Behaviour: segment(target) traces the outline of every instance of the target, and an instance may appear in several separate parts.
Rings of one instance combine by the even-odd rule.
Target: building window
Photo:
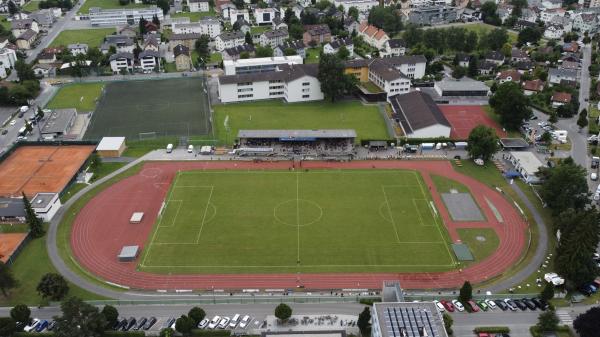
[[[303,95],[302,98],[308,98],[311,96],[309,95]]]
[[[302,86],[309,86],[310,84],[310,82],[304,82],[303,81]]]
[[[301,92],[305,93],[310,92],[310,89],[308,88],[306,88],[301,90],[303,91]]]
[[[240,83],[237,83],[238,86],[245,86],[252,85],[252,82],[244,82]]]
[[[250,98],[253,97],[253,94],[246,94],[244,95],[238,95],[238,99],[246,98]]]

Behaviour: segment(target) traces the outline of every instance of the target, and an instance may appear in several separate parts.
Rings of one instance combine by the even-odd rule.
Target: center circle
[[[322,218],[323,212],[322,208],[314,201],[303,199],[290,199],[279,204],[274,207],[274,218],[279,222],[285,225],[296,227],[308,226],[317,222]]]

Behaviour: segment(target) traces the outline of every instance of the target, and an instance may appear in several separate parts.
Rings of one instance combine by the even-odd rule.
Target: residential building
[[[353,57],[354,53],[354,47],[353,42],[351,37],[349,37],[345,38],[337,39],[324,45],[323,49],[323,53],[326,54],[336,54],[343,45],[349,52],[349,57]]]
[[[134,56],[132,53],[120,52],[122,53],[117,53],[110,56],[109,60],[111,69],[114,74],[118,74],[124,72],[122,71],[132,72],[134,63]]]
[[[503,71],[498,74],[497,78],[501,84],[507,82],[514,82],[519,83],[521,78],[521,74],[517,71],[513,69],[509,70],[507,70]]]
[[[578,62],[567,61],[563,61],[559,66],[560,69],[565,69],[578,70],[581,66],[582,65]]]
[[[160,36],[157,34],[147,34],[144,38],[142,45],[142,50],[150,50],[158,52],[160,48]]]
[[[218,89],[220,101],[224,103],[259,100],[266,99],[281,98],[288,102],[298,102],[320,100],[324,98],[317,76],[318,72],[318,64],[279,64],[273,71],[257,72],[222,76],[218,78],[219,84]]]
[[[378,303],[374,303],[371,316],[372,324],[372,337],[447,337],[443,319],[441,314],[436,306],[433,302],[382,302]]]
[[[543,34],[545,38],[550,39],[561,39],[565,32],[563,26],[559,24],[551,24],[545,27],[544,34]]]
[[[33,30],[29,29],[24,32],[19,36],[18,36],[16,40],[16,44],[19,49],[28,50],[32,48],[32,44],[33,44],[37,37],[37,33]]]
[[[442,97],[487,97],[491,89],[482,82],[465,77],[464,77],[460,79],[445,78],[441,81],[435,82],[434,87],[437,94]]]
[[[582,33],[586,32],[594,34],[598,31],[599,21],[598,14],[594,13],[580,13],[573,18],[573,28],[581,32]]]
[[[273,21],[276,17],[278,15],[278,11],[274,8],[259,8],[259,7],[254,9],[254,17],[256,21],[256,24],[261,25],[272,25]]]
[[[107,54],[109,51],[111,46],[115,47],[117,53],[133,53],[134,47],[135,47],[133,38],[127,36],[121,35],[107,35],[104,41],[100,47],[100,49],[103,54]]]
[[[6,78],[7,76],[7,72],[9,69],[13,69],[17,59],[15,50],[10,48],[4,47],[0,49],[0,78]]]
[[[195,34],[208,35],[212,39],[216,38],[217,36],[221,34],[221,25],[220,21],[213,17],[203,17],[200,21],[196,22],[182,23],[172,23],[172,30],[173,34]]]
[[[312,44],[321,45],[319,44],[330,42],[331,40],[331,32],[327,24],[320,24],[314,25],[305,26],[305,31],[303,34],[303,41],[306,46],[310,46],[312,42]]]
[[[541,4],[544,9],[557,9],[562,7],[562,0],[543,0]]]
[[[560,106],[570,103],[572,99],[572,95],[570,93],[562,92],[554,92],[552,96],[551,97],[552,106],[553,108],[557,108]]]
[[[69,44],[67,47],[67,48],[72,55],[74,56],[81,55],[79,54],[83,55],[87,54],[88,50],[88,45],[86,44],[76,43],[78,44]]]
[[[224,3],[220,4],[216,4],[217,11],[221,14],[224,19],[230,20],[232,15],[234,15],[234,14],[237,10],[236,6],[232,4],[229,0],[228,0]],[[237,17],[236,20],[237,22]]]
[[[288,29],[288,25],[284,22],[282,18],[278,17],[276,17],[272,22],[272,28],[273,30],[285,28],[286,29]]]
[[[210,9],[209,4],[209,0],[187,0],[188,5],[190,13],[191,12],[208,12]]]
[[[483,75],[488,75],[492,74],[497,66],[497,64],[496,63],[485,60],[480,60],[478,64],[478,74]]]
[[[579,44],[575,41],[571,41],[573,42],[565,43],[562,46],[563,53],[564,52],[573,53],[577,53],[579,50]]]
[[[469,65],[470,60],[471,56],[469,54],[461,53],[457,53],[455,57],[455,61],[460,67],[467,68]]]
[[[275,71],[279,65],[286,64],[292,65],[303,64],[303,58],[297,55],[292,56],[274,57],[255,58],[249,59],[229,60],[223,61],[223,64],[225,75],[232,75],[249,73],[260,72],[268,72]]]
[[[542,91],[544,87],[544,83],[541,79],[537,79],[535,80],[529,80],[524,82],[523,85],[524,95],[529,96]]]
[[[44,63],[38,63],[32,67],[32,69],[34,73],[37,77],[52,77],[56,76],[56,67],[54,64]]]
[[[578,72],[577,70],[550,68],[548,72],[548,82],[552,84],[560,84],[563,80],[576,82],[578,79]]]
[[[236,9],[232,9],[234,10],[229,10],[229,20],[231,25],[232,25],[237,21],[241,19],[245,20],[246,22],[250,22],[250,15],[247,9],[241,9],[243,10]]]
[[[279,45],[285,42],[289,37],[288,31],[284,28],[285,29],[272,30],[263,32],[260,36],[260,44],[263,46],[268,46],[274,48]]]
[[[274,48],[274,52],[273,56],[277,57],[280,56],[287,56],[286,54],[286,50],[291,50],[292,48],[295,52],[295,55],[300,55],[303,59],[306,58],[306,52],[304,42],[301,40],[297,40],[295,41],[286,41],[283,43]]]
[[[544,22],[545,24],[550,23],[553,18],[557,16],[561,17],[565,17],[566,10],[562,8],[557,8],[555,9],[545,9],[540,12],[540,21]]]
[[[363,22],[360,26],[358,31],[358,35],[363,37],[364,41],[373,47],[379,50],[383,49],[386,43],[389,39],[388,35],[383,30],[376,27],[367,23],[368,22]]]
[[[245,44],[231,48],[226,49],[221,52],[223,60],[232,60],[234,61],[240,59],[242,55],[242,53],[246,53],[249,57],[249,58],[253,58],[255,55],[255,49],[254,45],[248,44]],[[278,55],[276,51],[279,49],[275,48],[274,51],[274,56],[285,56],[283,55]]]
[[[412,23],[412,24],[425,26],[445,24],[449,23],[458,19],[458,9],[455,7],[447,6],[442,6],[420,7],[411,9],[411,10],[408,16],[408,22]]]
[[[51,9],[42,9],[40,10],[34,11],[33,13],[29,14],[29,18],[35,20],[41,28],[45,28],[46,29],[51,28],[55,21],[56,21],[56,17],[53,10]]]
[[[425,75],[426,59],[423,55],[407,55],[403,56],[371,59],[363,59],[349,60],[345,62],[345,74],[351,74],[357,78],[359,82],[369,82],[369,77],[370,68],[375,62],[384,61],[389,67],[401,72],[406,77],[410,79],[420,79]]]
[[[215,39],[215,49],[218,51],[223,51],[224,49],[231,48],[245,44],[245,35],[241,32],[238,31],[234,32],[225,32],[219,35]]]
[[[193,50],[195,46],[195,42],[200,38],[201,34],[193,33],[187,33],[185,34],[172,34],[169,40],[169,49],[172,50],[178,45],[182,44],[189,48],[191,50]]]
[[[485,61],[493,63],[499,66],[503,64],[505,60],[505,58],[503,54],[497,51],[489,51],[485,56]]]
[[[379,5],[379,1],[373,0],[334,0],[333,3],[336,8],[342,7],[347,14],[349,8],[352,7],[358,8],[359,12],[368,13],[372,8]]]
[[[384,43],[384,49],[380,51],[380,56],[383,57],[392,57],[405,55],[406,51],[406,44],[404,40],[399,38],[395,39],[390,39]]]
[[[192,67],[192,63],[191,56],[189,48],[183,45],[178,45],[173,49],[176,66],[177,71],[189,71]]]
[[[154,5],[143,8],[130,8],[108,9],[103,9],[96,7],[89,8],[89,21],[92,26],[106,26],[135,25],[139,23],[140,18],[152,19],[156,15],[162,23],[164,18],[162,9],[161,9]]]
[[[413,92],[388,96],[388,101],[390,102],[393,112],[392,117],[402,130],[404,136],[411,138],[433,138],[442,137],[446,138],[450,137],[451,129],[450,124],[430,95],[419,91],[413,91]]]
[[[57,60],[56,53],[52,50],[42,50],[38,55],[38,62],[44,64],[55,63]]]
[[[21,35],[27,31],[30,30],[34,31],[36,34],[40,31],[38,23],[33,19],[14,19],[11,23],[11,31],[15,37],[17,37]]]
[[[155,70],[160,71],[160,52],[153,50],[144,50],[138,54],[138,67],[145,73],[150,72]]]
[[[408,93],[410,89],[411,80],[394,66],[394,65],[387,62],[387,59],[376,59],[369,65],[368,76],[368,80],[377,86],[389,95],[387,96],[399,94]]]
[[[351,17],[347,17],[344,21],[344,30],[350,34],[352,34],[355,30],[357,33],[360,26],[358,22]]]
[[[511,62],[517,62],[528,61],[530,60],[529,56],[526,51],[518,48],[512,48],[511,53]]]
[[[135,38],[137,35],[137,31],[131,26],[129,25],[125,25],[118,28],[117,29],[117,35],[128,36],[126,37]],[[184,18],[187,19],[189,22],[189,18]]]

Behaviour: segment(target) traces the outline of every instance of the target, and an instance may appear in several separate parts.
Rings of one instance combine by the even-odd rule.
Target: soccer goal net
[[[156,139],[157,137],[157,133],[155,132],[146,132],[142,133],[139,133],[139,140],[143,140]]]

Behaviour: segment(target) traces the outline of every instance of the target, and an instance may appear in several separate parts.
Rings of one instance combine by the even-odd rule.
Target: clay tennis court
[[[16,249],[20,246],[23,241],[27,237],[27,233],[2,233],[0,236],[0,261],[6,263],[14,253]]]
[[[94,150],[94,145],[70,145],[68,146],[20,146],[0,164],[0,195],[8,197],[15,196],[20,196],[22,191],[31,198],[40,192],[58,193],[63,190]]]
[[[467,139],[471,130],[479,125],[485,125],[494,128],[498,137],[506,137],[507,135],[497,123],[489,117],[481,106],[470,106],[448,105],[438,105],[444,115],[451,125],[451,138],[465,140]]]

